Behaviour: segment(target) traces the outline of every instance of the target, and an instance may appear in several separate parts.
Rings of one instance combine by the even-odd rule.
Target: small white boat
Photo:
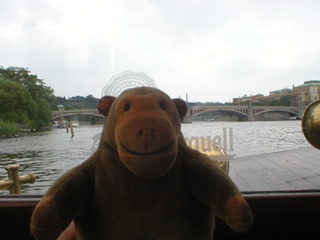
[[[79,127],[79,122],[78,118],[71,118],[70,121],[71,122],[73,127]]]
[[[57,128],[66,128],[66,126],[68,122],[68,120],[64,118],[62,118],[58,121],[55,121],[55,124],[53,126]]]

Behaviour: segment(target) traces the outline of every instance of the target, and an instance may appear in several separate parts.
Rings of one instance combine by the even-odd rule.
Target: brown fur
[[[185,103],[181,100],[172,100],[164,93],[159,90],[151,88],[135,88],[124,92],[121,96],[116,99],[112,97],[105,97],[100,100],[98,107],[101,113],[108,116],[106,121],[98,150],[86,161],[79,166],[72,169],[58,179],[48,191],[34,211],[31,222],[31,231],[36,238],[56,239],[73,219],[79,239],[143,240],[142,239],[171,240],[201,239],[208,240],[213,238],[214,214],[225,221],[235,231],[244,232],[252,226],[252,216],[249,207],[230,178],[214,163],[204,155],[188,147],[185,142],[180,129],[180,118],[186,114],[187,109]]]

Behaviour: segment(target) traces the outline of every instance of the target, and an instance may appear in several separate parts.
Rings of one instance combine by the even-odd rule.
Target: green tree
[[[30,117],[36,114],[36,106],[27,88],[26,88],[18,83],[11,81],[0,81],[0,106],[1,104],[0,113],[0,118],[3,120],[21,124],[28,123]]]
[[[290,96],[282,96],[280,99],[280,100],[283,104],[283,106],[290,106],[291,102],[290,104]]]
[[[43,127],[48,126],[48,124],[51,120],[51,111],[49,103],[46,100],[42,99],[38,99],[35,101],[36,105],[37,112],[35,115],[32,122],[31,126],[38,129]]]
[[[63,105],[65,109],[66,110],[85,109],[95,109],[97,108],[97,104],[99,100],[98,98],[93,97],[93,95],[89,94],[89,95],[85,97],[81,96],[75,96],[68,99],[64,98],[66,97],[61,97],[57,96],[56,99],[56,105]]]
[[[38,129],[49,125],[51,120],[51,115],[52,109],[56,102],[55,96],[53,94],[53,88],[46,86],[42,79],[38,79],[37,75],[32,75],[28,69],[17,67],[9,67],[5,69],[0,66],[0,102],[1,106],[0,113],[0,119],[15,123],[28,123],[30,127]]]
[[[278,99],[272,99],[274,100],[270,100],[266,102],[265,106],[284,106],[284,103]]]
[[[0,69],[0,74],[3,76],[4,80],[14,81],[14,82],[18,83],[27,88],[31,95],[33,99],[43,98],[47,100],[53,95],[53,89],[50,87],[46,86],[43,80],[38,78],[37,75],[30,74],[30,72],[27,68],[15,67],[9,67],[5,69],[1,66]]]

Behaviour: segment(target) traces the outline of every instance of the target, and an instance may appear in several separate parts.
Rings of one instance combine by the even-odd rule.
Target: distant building
[[[281,98],[282,97],[287,96],[291,94],[292,94],[292,89],[288,88],[284,88],[282,89],[281,89],[273,91],[269,91],[269,95],[268,96],[264,96],[260,98],[259,97],[259,102],[264,103],[265,103],[271,100],[280,100]]]
[[[250,101],[250,98],[252,102],[256,102],[260,101],[258,99],[262,96],[263,98],[263,95],[262,94],[258,94],[254,96],[248,96],[246,93],[243,97],[235,98],[233,98],[233,103],[236,104],[242,104],[240,103]]]
[[[261,100],[259,99],[266,97],[262,94],[260,93],[254,96],[254,102],[258,102]]]
[[[320,80],[308,80],[310,81],[305,81],[304,84],[297,86],[293,86],[293,94],[290,95],[290,100],[291,106],[296,106],[305,107],[309,105],[312,102],[319,99],[320,93]]]
[[[306,107],[312,102],[316,100],[320,99],[320,80],[307,80],[302,85],[296,86],[293,85],[292,89],[286,88],[274,91],[270,91],[268,96],[264,96],[261,94],[256,95],[251,97],[252,102],[266,103],[271,100],[281,100],[282,97],[288,96],[289,98],[290,106],[297,107]],[[243,98],[233,98],[233,103],[237,104],[249,100],[249,98],[246,94]]]
[[[57,107],[59,111],[63,111],[64,110],[64,106],[62,105],[58,105]]]
[[[286,88],[278,90],[274,91],[270,91],[269,94],[269,96],[279,96],[288,95],[292,93],[293,92],[292,89]]]

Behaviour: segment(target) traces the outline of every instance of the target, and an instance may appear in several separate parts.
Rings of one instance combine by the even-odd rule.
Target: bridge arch
[[[55,116],[51,119],[56,120],[57,120],[61,118],[66,117],[80,115],[86,115],[98,117],[102,118],[106,118],[105,116],[101,114],[89,113],[65,113],[67,114],[63,114]]]
[[[200,112],[193,114],[193,116],[199,116],[207,114],[213,112],[223,112],[228,113],[232,115],[237,116],[239,121],[243,121],[248,120],[248,115],[245,113],[239,111],[228,109],[211,109],[213,110],[209,110]]]
[[[255,113],[254,115],[256,116],[267,113],[275,112],[284,113],[288,113],[295,116],[296,116],[300,115],[296,112],[288,110],[274,109],[270,109],[272,110],[267,110]]]
[[[293,111],[282,109],[269,109],[271,110],[267,110],[256,113],[253,116],[255,121],[266,120],[266,121],[271,120],[287,120],[291,117],[299,117],[299,113]]]

